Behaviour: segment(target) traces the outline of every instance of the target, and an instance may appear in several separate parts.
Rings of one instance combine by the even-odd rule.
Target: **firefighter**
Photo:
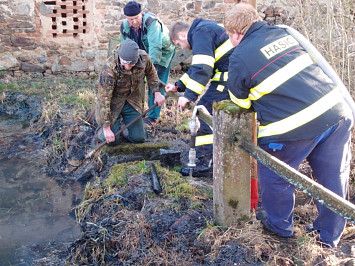
[[[250,109],[256,112],[260,124],[258,132],[258,144],[262,149],[291,166],[297,169],[306,158],[317,181],[322,185],[345,199],[348,187],[351,155],[350,151],[351,135],[353,124],[353,118],[351,110],[335,84],[312,59],[303,46],[283,28],[269,25],[263,22],[255,9],[250,4],[238,3],[225,16],[225,25],[231,41],[236,48],[230,58],[228,86],[231,100],[240,107]],[[257,215],[266,230],[270,231],[281,237],[292,237],[294,229],[293,221],[295,198],[295,187],[289,183],[262,164],[258,164],[258,175],[261,191],[261,199],[264,210]],[[319,233],[321,243],[327,246],[336,247],[346,226],[346,221],[339,215],[317,202],[318,215],[312,225],[308,225],[305,229]]]
[[[149,55],[158,74],[160,80],[166,84],[168,80],[168,77],[170,72],[171,62],[175,53],[175,46],[171,44],[169,37],[169,29],[155,16],[148,12],[142,12],[140,4],[134,1],[130,1],[125,5],[124,10],[125,19],[121,25],[120,29],[121,37],[121,43],[127,39],[130,39],[136,42],[141,50],[145,50]],[[161,107],[157,107],[148,112],[148,116],[145,120],[146,125],[152,126],[156,122],[160,115]],[[151,107],[154,103],[154,95],[149,85],[148,87],[148,106]],[[160,91],[164,95],[165,93],[164,88]]]
[[[198,18],[194,20],[191,25],[183,22],[177,22],[173,24],[170,30],[170,40],[174,45],[187,50],[192,50],[192,62],[191,66],[185,74],[175,84],[167,84],[166,91],[175,91],[184,92],[184,96],[179,98],[178,105],[183,108],[190,102],[195,102],[201,94],[204,94],[199,100],[197,105],[204,105],[208,111],[212,114],[212,104],[222,100],[229,99],[227,87],[229,57],[233,51],[233,47],[225,30],[222,25],[220,25],[215,22]],[[194,170],[193,177],[206,172],[212,173],[212,165],[211,163],[213,151],[212,145],[213,137],[211,128],[205,122],[201,120],[199,129],[196,140],[196,153],[198,160],[196,169]],[[182,168],[182,174],[189,175],[189,168]],[[210,82],[208,89],[203,93],[208,82]]]
[[[96,120],[101,127],[98,134],[99,140],[115,145],[123,139],[119,136],[115,137],[115,133],[119,131],[121,127],[121,117],[124,124],[128,124],[142,113],[143,103],[144,96],[139,88],[140,81],[146,77],[147,81],[155,95],[155,101],[159,107],[165,102],[165,98],[161,93],[159,87],[160,81],[151,60],[145,51],[139,49],[138,45],[133,41],[128,39],[122,43],[121,47],[116,49],[103,67],[100,74],[99,81],[98,96],[96,110]],[[144,142],[146,136],[143,119],[141,118],[128,127],[128,132],[123,131],[123,135],[129,142],[138,143]]]

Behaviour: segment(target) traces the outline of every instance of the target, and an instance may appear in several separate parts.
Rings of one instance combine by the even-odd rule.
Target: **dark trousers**
[[[224,100],[229,99],[229,94],[227,90],[225,88],[225,90],[221,92],[217,90],[217,86],[221,83],[214,82],[211,82],[211,84],[208,88],[204,95],[201,98],[197,104],[198,105],[204,105],[211,115],[212,115],[212,108],[213,102],[218,102]],[[196,153],[197,157],[201,157],[212,153],[213,151],[213,145],[211,144],[207,144],[205,145],[197,146],[196,149]],[[213,132],[209,125],[202,120],[200,118],[200,127],[197,133],[197,136],[202,136],[206,135],[213,134]]]
[[[351,154],[350,150],[351,138],[352,118],[348,118],[342,120],[336,125],[331,128],[314,139],[298,141],[280,142],[283,146],[280,150],[274,150],[269,147],[269,144],[259,145],[262,149],[296,169],[302,163],[304,159],[307,159],[312,169],[317,182],[342,197],[346,197],[349,179]],[[278,234],[285,236],[291,236],[293,233],[294,225],[293,221],[295,198],[295,187],[289,183],[260,163],[258,165],[258,175],[260,184],[262,204],[268,215],[269,223]],[[314,229],[319,230],[321,239],[323,242],[336,247],[345,228],[346,222],[344,218],[330,210],[316,201],[318,212],[318,217],[314,220],[313,225]]]
[[[171,61],[169,65],[167,68],[166,68],[160,65],[157,66],[157,73],[160,80],[166,84],[167,84],[168,78],[170,71]],[[158,107],[156,107],[150,111],[148,113],[148,117],[156,119],[159,118],[162,106]],[[149,108],[154,105],[154,100],[155,98],[149,86],[148,87],[148,106]],[[161,90],[162,95],[165,95],[165,89]]]

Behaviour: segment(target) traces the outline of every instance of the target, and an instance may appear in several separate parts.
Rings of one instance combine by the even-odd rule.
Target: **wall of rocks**
[[[123,7],[129,1],[110,0],[0,0],[0,72],[8,72],[16,76],[22,75],[23,72],[37,72],[46,75],[73,72],[98,73],[107,56],[110,39],[119,38],[119,27],[123,19]],[[222,23],[225,13],[237,0],[205,0],[201,1],[185,0],[138,0],[142,5],[144,9],[157,15],[168,26],[179,20],[191,23],[197,17],[209,19]],[[290,24],[297,11],[297,4],[299,0],[258,0],[258,9],[263,18],[271,23],[280,24]]]

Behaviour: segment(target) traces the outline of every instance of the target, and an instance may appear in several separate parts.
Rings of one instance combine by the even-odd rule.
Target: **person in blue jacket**
[[[175,53],[175,46],[170,42],[169,33],[169,29],[154,15],[148,12],[142,12],[140,4],[134,1],[130,1],[125,5],[124,10],[125,19],[121,25],[120,30],[122,43],[127,39],[131,39],[137,43],[140,49],[146,51],[154,64],[160,80],[166,84],[168,80],[172,60]],[[156,122],[160,115],[161,107],[156,107],[149,112],[145,122],[148,125],[152,125]],[[154,95],[148,85],[148,106],[151,107],[154,103]],[[161,90],[161,92],[164,96],[165,91]]]
[[[228,86],[231,100],[240,107],[250,109],[257,113],[257,118],[260,124],[258,132],[258,144],[262,149],[296,169],[306,158],[311,167],[315,178],[322,185],[342,197],[346,197],[349,179],[351,153],[350,149],[353,120],[351,110],[334,83],[312,59],[305,49],[284,28],[268,25],[262,21],[256,10],[249,4],[241,3],[234,6],[225,16],[225,25],[232,43],[236,47],[230,58]],[[260,184],[262,205],[265,211],[257,215],[266,230],[270,231],[281,237],[292,237],[294,228],[293,220],[295,199],[295,187],[289,183],[263,165],[258,163],[258,176]],[[305,229],[319,233],[321,243],[332,247],[336,247],[346,226],[346,220],[317,201],[318,217],[309,225]]]
[[[194,102],[198,99],[198,105],[204,105],[208,111],[212,114],[212,104],[222,100],[229,99],[227,87],[229,56],[231,55],[233,48],[225,29],[220,25],[215,22],[198,18],[194,20],[191,25],[183,22],[177,22],[173,24],[170,30],[170,39],[173,44],[185,50],[192,50],[192,61],[191,66],[185,74],[174,84],[168,84],[165,91],[175,91],[184,92],[184,96],[179,98],[178,102],[179,106],[183,108],[190,102]],[[212,171],[211,163],[213,148],[212,143],[213,139],[212,130],[204,121],[200,120],[200,126],[196,140],[196,153],[199,161],[193,175],[198,176],[200,172]],[[189,172],[189,168],[182,168],[182,174],[187,175]],[[204,92],[206,85],[210,82],[208,89]]]

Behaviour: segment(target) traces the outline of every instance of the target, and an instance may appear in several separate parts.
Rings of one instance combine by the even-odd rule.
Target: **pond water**
[[[54,241],[66,243],[78,238],[80,234],[80,229],[75,220],[72,209],[74,205],[82,196],[82,186],[78,183],[59,183],[47,176],[43,170],[43,160],[40,160],[40,152],[37,148],[42,145],[39,139],[31,141],[28,136],[26,123],[0,113],[0,265],[18,265],[19,258],[18,251],[27,246],[50,243]],[[31,260],[26,258],[27,262]]]

